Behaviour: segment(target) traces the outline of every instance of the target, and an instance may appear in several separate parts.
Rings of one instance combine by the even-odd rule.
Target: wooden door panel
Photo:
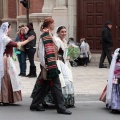
[[[86,34],[84,34],[88,42],[90,45],[91,49],[96,50],[97,50],[101,49],[100,42],[101,35],[101,31],[103,26],[103,20],[105,19],[104,16],[104,1],[101,2],[101,0],[95,1],[97,0],[91,0],[91,3],[90,0],[86,0],[82,2],[84,2],[84,9],[85,7],[84,15],[85,21],[87,21],[85,25],[84,23],[84,31],[88,31],[84,33]],[[89,43],[89,42],[90,40],[92,43],[93,44]]]
[[[116,0],[116,27],[115,25],[116,29],[116,37],[115,42],[116,44],[115,45],[117,49],[119,47],[120,49],[120,0]]]
[[[107,20],[108,16],[109,7],[106,7],[106,4],[110,5],[109,4],[109,0],[78,0],[78,7],[77,12],[78,10],[78,16],[77,23],[79,28],[80,28],[82,29],[77,29],[77,37],[78,41],[81,37],[85,37],[89,44],[91,49],[97,51],[95,50],[100,50],[101,48],[100,42],[102,29],[103,27],[103,23],[104,25],[105,20]]]

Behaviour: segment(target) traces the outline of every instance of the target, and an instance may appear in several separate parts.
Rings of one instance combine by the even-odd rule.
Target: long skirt
[[[75,103],[74,92],[73,82],[69,81],[68,79],[67,81],[67,77],[66,75],[66,79],[63,80],[65,80],[64,83],[66,85],[62,86],[62,93],[64,97],[65,105],[67,107],[73,107]],[[45,74],[42,69],[41,72],[37,79],[36,84],[35,82],[34,88],[32,92],[31,97],[33,97],[35,93],[39,87],[39,86],[43,79]],[[54,100],[52,96],[51,91],[48,91],[48,94],[46,96],[44,101],[48,103],[54,104]],[[59,78],[61,79],[61,77]],[[59,81],[61,82],[63,81]],[[65,74],[65,71],[64,72]]]
[[[20,101],[22,101],[22,96],[21,91],[17,91],[13,92],[11,81],[10,76],[8,70],[8,57],[4,56],[4,76],[1,82],[1,87],[0,98],[0,102],[5,103],[14,103]]]
[[[68,107],[73,107],[75,103],[74,93],[73,92],[72,94],[66,91],[73,91],[73,85],[71,82],[69,83],[64,87],[62,87],[62,91],[64,98],[65,106]],[[33,98],[34,95],[39,87],[41,82],[42,82],[41,76],[41,72],[40,75],[38,77],[33,89],[31,96]],[[48,93],[45,98],[43,102],[54,104],[54,100],[52,96],[51,91],[48,91]]]
[[[111,103],[111,109],[114,110],[120,110],[120,83],[118,84],[113,84],[112,89]]]

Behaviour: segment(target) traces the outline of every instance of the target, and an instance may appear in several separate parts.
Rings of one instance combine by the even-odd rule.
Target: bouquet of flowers
[[[75,46],[76,47],[70,46],[68,48],[68,52],[67,56],[71,57],[69,58],[73,60],[74,60],[80,56],[80,51],[79,47]]]

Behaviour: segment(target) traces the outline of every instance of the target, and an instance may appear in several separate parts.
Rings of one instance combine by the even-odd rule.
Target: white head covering
[[[61,37],[58,37],[57,31],[59,27],[56,27],[55,31],[54,32],[53,38],[54,42],[58,48],[59,50],[61,47],[64,52],[66,47],[67,47],[67,43],[65,39],[64,38],[64,42],[61,42],[63,41],[59,38]],[[60,27],[61,27],[61,26],[60,25]]]
[[[108,77],[107,91],[106,100],[106,105],[107,103],[110,107],[111,103],[111,99],[112,89],[112,85],[114,77],[114,73],[115,65],[118,53],[118,52],[120,49],[120,48],[117,48],[114,52],[114,53],[111,64]]]
[[[1,25],[0,30],[0,92],[1,90],[1,80],[4,75],[4,66],[3,59],[3,55],[5,48],[4,41],[8,31],[8,24],[9,26],[8,22],[5,22]]]
[[[88,57],[87,50],[87,45],[84,40],[83,40],[80,47],[81,48],[80,52],[81,54],[85,53],[86,57]]]
[[[68,49],[67,45],[67,41],[65,39],[61,40],[57,33],[57,31],[59,28],[58,26],[55,30],[54,37],[53,35],[53,40],[56,45],[58,48],[59,51],[60,47],[64,52],[63,56],[64,60],[65,61],[66,61],[67,55],[67,47]],[[61,27],[61,26],[60,25],[60,27]]]

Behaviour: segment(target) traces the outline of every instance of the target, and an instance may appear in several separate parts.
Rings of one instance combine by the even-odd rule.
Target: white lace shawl
[[[4,75],[4,71],[3,58],[4,49],[4,45],[3,40],[0,39],[0,88],[1,88],[1,80]],[[1,90],[1,89],[0,89],[0,90]]]
[[[58,48],[59,51],[60,47],[64,52],[63,56],[64,60],[65,61],[66,61],[67,55],[67,47],[68,49],[67,44],[67,42],[64,38],[63,42],[59,37],[55,36],[54,36],[53,40],[56,45]]]
[[[38,52],[37,50],[38,54],[37,52],[40,62],[40,64],[45,68],[46,68],[45,63],[45,50],[44,45],[42,39],[43,38],[40,38],[38,46]]]
[[[8,29],[8,24],[9,26],[8,22],[5,22],[1,25],[0,30],[0,92],[1,90],[1,82],[2,78],[4,75],[4,67],[3,54],[4,53],[6,44],[9,44],[7,43],[11,40],[7,39],[6,40]]]

